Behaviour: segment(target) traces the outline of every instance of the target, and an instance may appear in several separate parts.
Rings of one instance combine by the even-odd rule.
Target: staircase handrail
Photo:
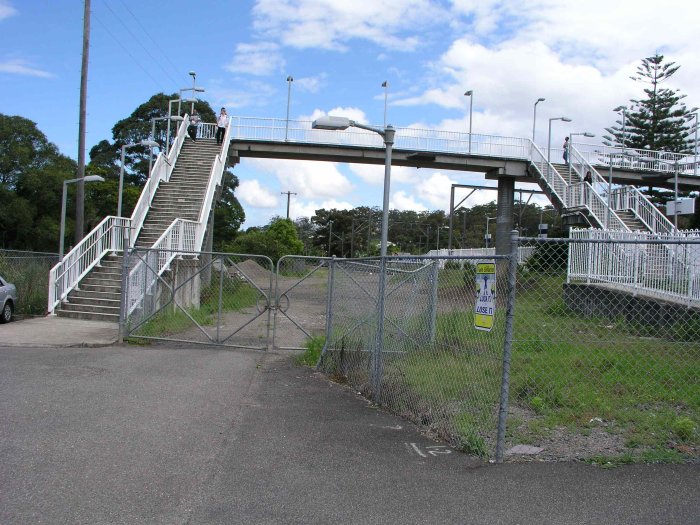
[[[195,242],[198,223],[187,219],[176,218],[151,247],[147,249],[147,259],[151,253],[155,253],[154,267],[147,268],[147,263],[142,259],[129,270],[127,281],[127,290],[138,290],[137,294],[133,296],[127,294],[127,316],[131,314],[142,301],[146,294],[150,292],[157,279],[170,267],[171,261],[185,253],[197,253]],[[146,282],[149,268],[152,278]]]
[[[664,235],[674,234],[676,229],[672,222],[642,193],[636,187],[630,186],[625,186],[613,189],[612,194],[613,209],[628,209],[632,210],[651,232]]]
[[[69,292],[76,288],[81,279],[100,261],[103,256],[110,252],[123,250],[123,229],[129,227],[130,219],[112,216],[107,216],[50,270],[49,279],[48,314],[53,313],[55,309],[67,296]]]
[[[679,174],[690,175],[697,174],[696,164],[698,163],[693,154],[676,153],[667,151],[653,150],[595,144],[577,143],[576,147],[591,165],[606,167],[610,164],[608,159],[613,158],[613,168],[649,171],[673,174],[675,169],[679,167]]]
[[[145,185],[134,209],[131,218],[132,233],[131,238],[131,246],[135,242],[142,227],[151,205],[152,201],[161,182],[168,182],[185,138],[187,127],[189,123],[189,116],[186,114],[178,129],[175,140],[167,156],[160,153]],[[165,140],[171,140],[167,136]]]
[[[611,192],[610,205],[614,211],[628,209],[632,210],[642,223],[653,233],[672,234],[676,230],[674,226],[658,208],[642,193],[634,186],[625,186],[611,190],[610,181],[606,180],[580,151],[575,147],[571,147],[570,151],[574,165],[578,162],[581,166],[580,174],[590,170],[592,177],[592,184],[594,188],[601,188],[602,192]],[[614,165],[614,154],[608,154],[608,166]]]
[[[201,249],[204,239],[213,201],[217,186],[221,184],[222,177],[225,169],[230,141],[230,137],[232,126],[232,122],[230,118],[226,128],[221,151],[215,157],[209,177],[206,192],[200,210],[195,245],[197,249]]]

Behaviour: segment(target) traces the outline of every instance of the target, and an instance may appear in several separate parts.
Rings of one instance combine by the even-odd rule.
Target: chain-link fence
[[[127,256],[123,281],[122,321],[125,337],[212,344],[261,349],[267,349],[270,338],[270,306],[273,302],[273,265],[269,258],[263,256],[217,253],[184,254],[167,250],[135,249]]]
[[[507,258],[490,258],[494,271],[486,291],[477,278],[477,258],[416,258],[410,259],[341,260],[332,262],[331,303],[329,330],[321,363],[322,368],[341,380],[346,381],[375,401],[422,425],[460,449],[472,453],[490,456],[495,449],[504,338]],[[491,317],[493,324],[488,331],[474,328],[476,302],[480,292],[487,292],[494,301]]]
[[[499,459],[508,454],[531,453],[546,459],[604,458],[662,460],[697,459],[700,455],[700,307],[688,293],[697,290],[698,260],[687,256],[700,247],[696,239],[674,245],[668,240],[628,241],[578,238],[573,240],[519,239],[513,254],[487,259],[456,257],[401,259],[334,260],[330,265],[328,337],[319,366],[340,381],[346,381],[375,401],[420,424],[462,450]],[[582,271],[584,260],[593,272],[606,267],[607,280]],[[669,296],[667,281],[679,282],[680,269],[690,282],[674,285]],[[612,276],[615,264],[632,281]],[[659,274],[662,267],[674,275]]]
[[[48,297],[48,278],[50,269],[58,262],[58,255],[52,253],[9,250],[1,249],[0,254],[0,275],[17,287],[18,301],[15,307],[15,314],[19,317],[44,315],[47,311]]]

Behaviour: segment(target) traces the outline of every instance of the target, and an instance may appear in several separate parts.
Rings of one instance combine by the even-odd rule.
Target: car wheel
[[[0,315],[0,323],[6,323],[11,321],[12,320],[13,312],[13,308],[12,304],[9,302],[4,305],[4,306]]]

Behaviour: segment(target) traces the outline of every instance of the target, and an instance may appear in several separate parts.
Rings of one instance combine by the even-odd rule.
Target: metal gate
[[[129,338],[218,345],[254,349],[301,349],[308,339],[325,334],[328,292],[328,258],[285,256],[279,260],[276,269],[269,257],[253,255],[224,253],[199,253],[185,254],[163,250],[135,249],[125,258],[122,288],[122,333]]]

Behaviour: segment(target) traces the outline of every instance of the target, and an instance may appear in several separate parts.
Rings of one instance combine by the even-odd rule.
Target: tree
[[[697,109],[689,110],[682,101],[686,96],[677,90],[664,87],[660,85],[668,80],[681,68],[673,62],[665,62],[663,55],[656,54],[643,60],[632,80],[648,85],[643,90],[645,98],[631,100],[631,107],[625,113],[624,130],[622,126],[622,115],[615,125],[606,129],[609,135],[604,136],[605,144],[631,148],[686,153],[693,150],[689,116]]]
[[[55,252],[58,245],[62,188],[64,180],[76,178],[76,163],[71,159],[60,154],[57,147],[51,143],[32,121],[16,116],[0,115],[0,201],[2,205],[0,216],[0,244],[8,248]],[[69,220],[67,224],[67,238],[72,238],[71,232],[73,223]],[[67,217],[72,217],[72,201],[70,201]]]
[[[275,264],[283,255],[300,255],[304,248],[303,244],[298,238],[295,225],[291,220],[279,217],[274,219],[264,228],[252,228],[244,233],[239,234],[233,242],[224,246],[224,251],[238,253],[261,255],[268,256]]]
[[[234,240],[242,224],[245,220],[245,213],[234,193],[239,184],[239,179],[230,170],[223,173],[222,182],[222,189],[220,198],[214,210],[214,236],[216,249],[220,249],[224,245]]]

